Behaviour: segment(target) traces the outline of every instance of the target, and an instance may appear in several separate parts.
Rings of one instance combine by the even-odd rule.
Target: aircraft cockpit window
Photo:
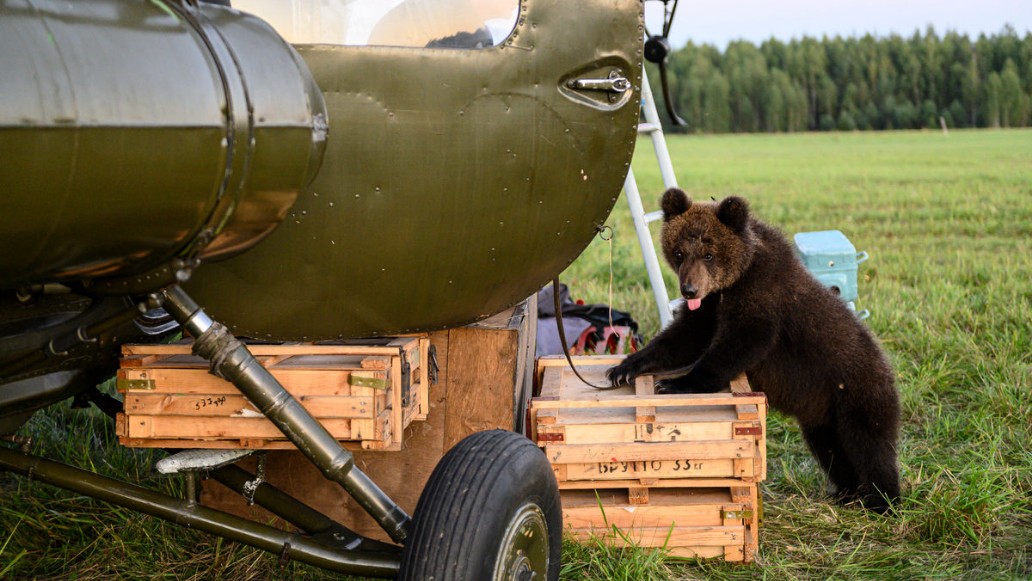
[[[471,49],[479,49],[499,45],[510,35],[516,25],[520,0],[232,0],[233,7],[256,15],[267,21],[291,44],[320,44]]]

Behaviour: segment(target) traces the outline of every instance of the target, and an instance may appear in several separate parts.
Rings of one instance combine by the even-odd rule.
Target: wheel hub
[[[499,556],[496,563],[494,581],[535,581],[547,579],[549,557],[549,544],[548,531],[543,511],[535,504],[527,502],[518,509],[506,528],[499,551]]]

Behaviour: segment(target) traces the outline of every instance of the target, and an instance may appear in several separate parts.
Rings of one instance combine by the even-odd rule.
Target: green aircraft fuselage
[[[639,0],[522,1],[512,32],[498,44],[479,48],[432,48],[298,44],[293,52],[256,17],[222,7],[204,6],[197,21],[172,4],[102,1],[74,3],[13,0],[4,4],[0,28],[0,67],[6,80],[0,86],[0,183],[5,211],[0,213],[0,288],[74,282],[99,293],[140,292],[169,283],[169,261],[202,259],[186,287],[207,310],[239,334],[265,339],[308,340],[400,333],[451,327],[479,320],[524,299],[566,267],[583,250],[612,209],[629,166],[636,136],[641,68],[642,5]]]

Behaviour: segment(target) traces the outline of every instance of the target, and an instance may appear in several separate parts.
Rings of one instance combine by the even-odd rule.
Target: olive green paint
[[[302,186],[316,174],[324,146],[325,103],[298,54],[260,19],[219,7],[194,8],[161,2],[8,0],[0,4],[0,244],[0,288],[72,280],[90,282],[144,273],[182,255],[225,256],[247,249],[280,223]]]
[[[575,10],[561,0],[528,0],[523,3],[515,33],[500,46],[479,50],[320,46],[297,47],[324,93],[331,120],[326,159],[311,188],[301,195],[284,222],[267,240],[241,256],[199,268],[187,289],[215,316],[243,335],[279,339],[320,339],[396,333],[452,327],[486,317],[527,297],[564,269],[588,244],[610,212],[625,178],[635,141],[641,68],[642,8],[641,0],[596,0],[577,3]],[[630,80],[634,89],[610,101],[608,94],[568,89],[565,83],[574,78],[604,78],[615,69]]]

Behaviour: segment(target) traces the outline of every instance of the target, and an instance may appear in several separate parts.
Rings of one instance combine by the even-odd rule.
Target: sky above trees
[[[1008,23],[1022,36],[1032,29],[1032,0],[680,0],[670,38],[673,48],[679,48],[690,40],[697,44],[712,44],[722,51],[730,40],[745,39],[757,44],[772,37],[785,41],[806,36],[861,36],[870,33],[880,36],[895,34],[909,36],[931,24],[939,35],[951,30],[966,34],[974,39],[980,34],[992,35],[1001,31]],[[661,26],[662,2],[647,2],[647,26],[654,35]]]

